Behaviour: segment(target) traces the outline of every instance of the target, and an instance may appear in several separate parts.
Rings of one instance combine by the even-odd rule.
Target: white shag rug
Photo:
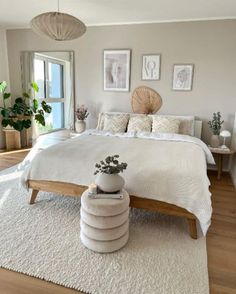
[[[155,213],[142,210],[132,209],[130,215],[130,237],[126,246],[119,251],[109,254],[99,254],[86,249],[80,242],[80,198],[55,196],[54,194],[41,192],[38,196],[36,205],[29,205],[30,194],[19,186],[19,174],[14,167],[0,173],[0,267],[23,273],[88,293],[115,294],[141,293],[146,294],[209,294],[206,246],[206,241],[204,237],[194,240],[189,237],[185,221],[179,218],[164,216]]]

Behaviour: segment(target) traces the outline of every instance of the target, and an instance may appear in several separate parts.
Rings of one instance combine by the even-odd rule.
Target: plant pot
[[[123,187],[125,182],[123,178],[120,175],[116,174],[110,174],[100,173],[96,178],[95,183],[97,184],[98,188],[105,192],[111,193],[114,192],[120,191]]]
[[[6,147],[7,151],[20,149],[21,147],[21,145],[20,132],[19,132],[15,130],[11,127],[8,127],[3,129],[4,133],[5,132],[6,143]]]
[[[86,127],[86,122],[82,120],[77,120],[75,124],[76,131],[77,133],[81,133],[85,131]]]
[[[211,138],[210,143],[211,147],[216,148],[220,146],[220,144],[219,135],[212,135]]]

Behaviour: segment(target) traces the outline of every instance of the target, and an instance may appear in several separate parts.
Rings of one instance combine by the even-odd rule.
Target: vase
[[[210,143],[211,147],[216,148],[220,146],[220,144],[219,135],[212,135],[211,138]]]
[[[124,186],[125,181],[124,180],[120,175],[116,174],[110,174],[100,173],[96,178],[95,182],[100,190],[110,193],[116,192],[122,190],[122,189]]]
[[[81,133],[85,131],[86,127],[86,125],[85,121],[81,120],[77,120],[75,124],[76,131],[77,133]]]

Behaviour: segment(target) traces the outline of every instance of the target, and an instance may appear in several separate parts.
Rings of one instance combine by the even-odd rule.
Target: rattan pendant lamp
[[[60,12],[59,0],[57,0],[58,10],[57,12],[49,12],[41,14],[33,18],[30,23],[32,30],[41,36],[49,38],[58,41],[63,41],[72,40],[78,38],[83,35],[86,31],[86,27],[84,23],[75,17],[71,15],[64,13]]]

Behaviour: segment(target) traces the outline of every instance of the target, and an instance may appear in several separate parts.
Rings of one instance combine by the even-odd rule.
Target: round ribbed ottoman
[[[80,224],[81,228],[80,237],[82,242],[85,246],[91,250],[101,253],[109,253],[118,250],[124,246],[127,242],[129,237],[129,203],[130,201],[128,193],[124,190],[122,190],[123,195],[123,199],[98,199],[90,198],[88,194],[88,189],[83,194],[81,198],[81,217]]]

